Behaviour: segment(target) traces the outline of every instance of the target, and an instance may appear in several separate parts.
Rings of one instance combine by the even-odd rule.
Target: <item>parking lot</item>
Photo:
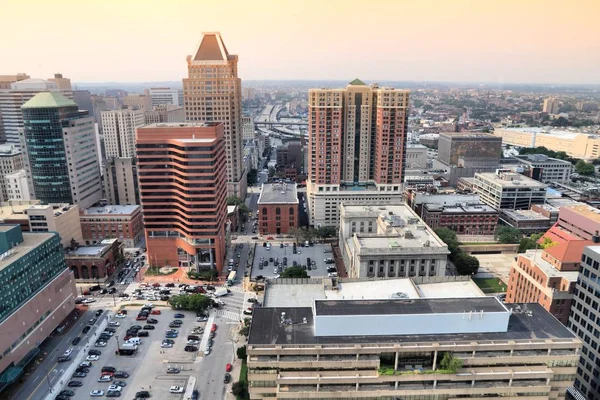
[[[99,361],[92,361],[92,365],[86,377],[79,378],[63,377],[65,389],[70,389],[76,392],[75,398],[90,398],[90,392],[94,390],[103,390],[105,395],[111,382],[98,382],[102,367],[107,366],[115,367],[117,371],[124,371],[129,374],[129,378],[113,378],[113,380],[125,381],[127,385],[122,389],[121,398],[133,399],[138,391],[146,390],[150,391],[152,398],[167,399],[182,399],[184,394],[169,393],[170,386],[180,386],[185,388],[190,377],[198,374],[201,365],[200,360],[204,357],[202,345],[206,343],[210,330],[210,326],[204,331],[204,335],[198,335],[202,340],[198,352],[191,353],[184,350],[188,336],[194,327],[200,326],[204,327],[208,322],[196,322],[195,313],[177,311],[185,315],[182,326],[178,329],[179,333],[172,348],[161,348],[161,342],[165,337],[165,333],[176,312],[166,307],[154,307],[161,311],[161,315],[150,315],[159,322],[152,325],[156,329],[148,330],[149,336],[140,338],[141,342],[135,355],[129,356],[116,355],[118,340],[121,347],[123,347],[125,333],[130,326],[135,325],[145,326],[147,321],[135,321],[136,317],[141,306],[130,306],[125,309],[129,312],[125,318],[110,318],[110,321],[118,322],[121,326],[113,327],[116,331],[105,347],[95,347],[94,343],[87,344],[83,349],[87,355],[90,349],[101,350]],[[79,380],[84,384],[80,387],[67,387],[69,380]],[[175,367],[181,369],[179,374],[167,374],[168,367]]]
[[[270,250],[263,246],[261,242],[257,244],[253,262],[252,275],[253,279],[261,275],[266,278],[273,278],[279,275],[274,269],[274,259],[277,258],[281,264],[283,257],[287,257],[287,267],[293,266],[293,261],[296,261],[300,266],[307,265],[307,257],[316,262],[316,267],[311,267],[311,271],[307,270],[308,275],[312,277],[320,277],[327,276],[327,264],[323,263],[325,258],[333,258],[333,254],[331,251],[331,246],[327,244],[315,244],[309,247],[296,247],[300,254],[293,254],[293,248],[291,243],[286,243],[289,245],[282,248],[280,243],[276,241],[271,241],[272,246]],[[261,256],[268,262],[268,266],[260,265]]]

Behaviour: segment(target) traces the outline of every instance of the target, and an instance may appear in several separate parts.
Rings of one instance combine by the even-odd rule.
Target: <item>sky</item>
[[[0,74],[27,73],[33,77],[48,78],[58,71],[75,82],[131,82],[176,81],[187,75],[186,56],[195,52],[202,32],[220,31],[230,53],[239,55],[239,74],[242,79],[257,80],[301,79],[306,80],[351,80],[357,77],[369,81],[437,81],[505,83],[600,83],[600,0],[244,0],[28,0],[2,0],[0,31]]]

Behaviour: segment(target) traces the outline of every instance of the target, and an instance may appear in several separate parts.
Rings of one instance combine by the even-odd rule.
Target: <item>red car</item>
[[[274,238],[270,236],[266,238],[268,239],[266,240],[274,240]]]
[[[161,286],[160,283],[154,283],[153,282],[152,287],[156,287],[154,288],[159,287]]]
[[[136,318],[136,320],[141,321],[141,320],[145,320],[147,319],[147,315],[141,314],[143,315],[138,315]]]
[[[227,365],[226,363],[226,372],[231,372],[232,370],[232,366],[229,362]]]
[[[217,326],[216,324],[212,324],[211,331],[211,332],[215,332],[217,330]]]
[[[152,315],[161,315],[161,311],[157,309],[153,310],[151,312]]]

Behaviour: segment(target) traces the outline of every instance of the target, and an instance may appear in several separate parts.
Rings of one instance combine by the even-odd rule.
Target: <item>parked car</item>
[[[71,360],[71,357],[69,356],[60,356],[59,358],[58,356],[57,362],[61,363],[63,362],[67,362]]]
[[[74,345],[74,346],[78,344],[80,342],[81,338],[78,336],[79,337],[75,337],[72,341],[72,345]]]
[[[72,380],[68,382],[67,386],[70,387],[79,387],[83,386],[83,382],[81,381],[76,380]]]
[[[171,386],[169,390],[170,393],[184,393],[184,388],[180,386]]]
[[[86,361],[97,361],[99,360],[99,356],[97,355],[89,355],[86,357]]]
[[[87,376],[87,373],[83,372],[75,372],[72,376],[72,378],[83,378]]]
[[[104,391],[102,390],[93,390],[90,392],[90,396],[95,397],[100,397],[104,396]]]
[[[174,318],[184,318],[185,316],[184,314],[178,313],[174,315]]]
[[[231,375],[229,373],[225,373],[224,377],[224,381],[222,381],[226,384],[230,382],[231,380]]]
[[[79,363],[79,367],[83,367],[90,368],[92,367],[92,363],[87,361],[86,361]]]
[[[198,351],[198,347],[194,346],[187,345],[186,347],[185,345],[184,351],[189,352],[196,352]]]
[[[228,363],[227,363],[225,368],[226,370],[226,372],[231,372],[232,370],[232,364]]]
[[[150,393],[151,392],[143,390],[145,391],[139,391],[135,393],[135,397],[138,398],[148,398],[150,397]]]
[[[111,375],[103,375],[96,381],[101,382],[111,382],[113,378],[112,377]]]
[[[173,367],[169,367],[167,370],[167,374],[179,374],[181,370],[179,368]]]
[[[155,326],[151,325],[144,325],[143,328],[145,330],[154,330],[155,328]]]
[[[116,371],[113,376],[116,378],[128,378],[130,376],[127,372],[123,371]]]
[[[89,326],[85,326],[82,331],[83,334],[86,334],[91,328],[91,326],[87,325]]]
[[[146,330],[144,331],[139,331],[138,333],[138,337],[147,337],[149,336],[149,332]]]

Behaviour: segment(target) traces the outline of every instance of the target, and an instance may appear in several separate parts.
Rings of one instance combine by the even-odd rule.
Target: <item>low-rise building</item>
[[[406,169],[424,169],[428,167],[428,149],[425,145],[410,143],[405,146],[406,156]]]
[[[425,204],[424,207],[422,217],[424,221],[431,229],[435,229],[444,227],[454,231],[459,235],[493,235],[498,222],[498,211],[488,205],[482,204],[474,204],[446,206],[435,204]]]
[[[75,249],[67,249],[65,253],[65,260],[69,269],[73,272],[74,277],[78,283],[96,283],[105,282],[110,275],[114,273],[118,263],[123,259],[122,246],[120,242],[116,239],[108,239],[96,245],[75,247]]]
[[[116,238],[128,248],[136,247],[140,244],[144,237],[143,216],[141,207],[138,205],[108,205],[103,207],[92,207],[81,211],[80,215],[81,227],[86,245],[94,245],[106,239],[111,239]]]
[[[526,155],[512,156],[520,164],[527,167],[530,170],[528,176],[543,183],[558,182],[568,182],[573,171],[573,164],[569,161],[553,158],[551,158],[542,154],[530,154]]]
[[[297,185],[294,183],[285,183],[282,181],[279,183],[263,183],[257,204],[259,215],[258,222],[259,232],[263,235],[276,234],[276,235],[289,233],[298,226],[299,215],[298,210],[299,203],[297,191]]]
[[[444,274],[449,252],[447,245],[406,205],[386,205],[374,204],[370,206],[364,206],[341,204],[340,209],[340,217],[339,244],[348,274],[350,278],[436,276]]]
[[[32,205],[25,210],[28,218],[31,232],[57,232],[60,238],[62,247],[70,247],[74,243],[82,244],[83,238],[79,215],[79,206],[64,203],[62,204],[54,204],[44,205],[40,204]]]
[[[557,222],[559,213],[559,207],[554,206],[548,203],[546,204],[538,204],[532,205],[531,210],[549,218],[551,226]]]
[[[544,232],[550,228],[552,224],[550,217],[547,216],[532,209],[530,210],[523,210],[501,209],[500,212],[500,219],[503,224],[519,229],[523,234],[528,235],[535,233]]]
[[[567,205],[560,208],[557,224],[562,229],[571,233],[576,236],[590,241],[599,230],[600,232],[600,210],[586,204],[578,204],[576,205]]]
[[[28,364],[36,358],[41,351],[39,347],[65,320],[74,310],[77,293],[74,278],[66,265],[63,251],[57,233],[23,233],[18,225],[2,225],[0,231],[0,324],[0,394],[9,385],[17,381],[26,371]]]
[[[476,173],[473,180],[473,191],[479,194],[482,202],[491,206],[497,209],[530,209],[533,204],[544,204],[546,196],[546,185],[533,179],[515,173],[499,170],[494,173]]]
[[[438,188],[434,190],[422,190],[407,188],[404,191],[406,202],[418,215],[422,217],[423,208],[425,204],[429,204],[443,206],[453,206],[463,204],[479,204],[480,202],[479,195],[475,193],[464,192],[453,189]]]

